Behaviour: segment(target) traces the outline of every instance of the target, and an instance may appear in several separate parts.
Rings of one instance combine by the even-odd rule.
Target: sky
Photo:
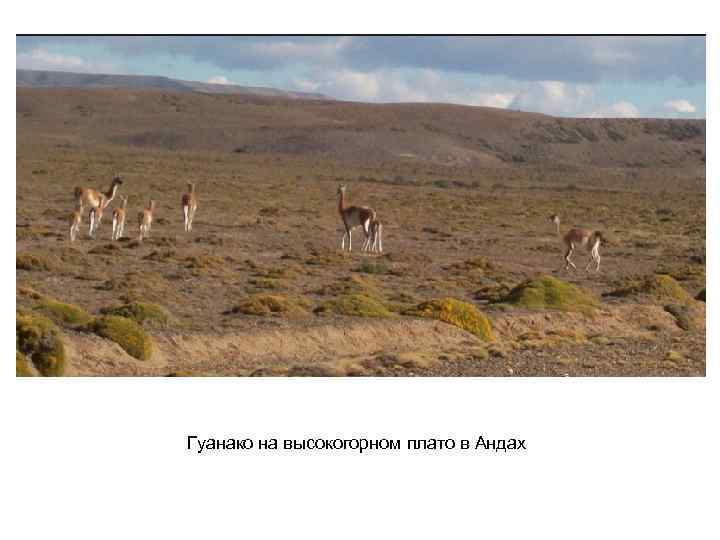
[[[573,36],[269,36],[99,37],[21,36],[16,37],[16,68],[98,73],[157,75],[186,80],[280,88],[286,90],[318,92],[337,99],[371,102],[437,102],[496,107],[575,117],[631,117],[706,118],[705,38],[679,36],[603,37]]]

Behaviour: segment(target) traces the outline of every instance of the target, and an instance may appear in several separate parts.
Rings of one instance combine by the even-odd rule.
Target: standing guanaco
[[[74,190],[74,198],[76,207],[80,207],[81,211],[87,205],[90,209],[89,218],[90,216],[89,232],[89,236],[93,236],[95,232],[96,226],[94,221],[96,216],[92,210],[102,205],[106,206],[112,201],[116,194],[119,187],[123,182],[120,176],[116,173],[106,194],[96,189],[85,187],[76,187]]]
[[[565,235],[561,236],[563,242],[567,250],[564,257],[566,262],[565,269],[571,267],[576,270],[576,265],[571,261],[571,257],[577,247],[585,247],[590,255],[590,259],[584,270],[588,271],[592,263],[596,262],[596,272],[599,272],[601,258],[599,252],[599,248],[604,239],[601,232],[582,228],[571,228]],[[556,225],[557,234],[560,236],[560,217],[554,214],[549,217],[549,221]]]
[[[145,238],[149,237],[149,235],[153,219],[153,215],[155,207],[155,201],[151,199],[147,208],[143,209],[138,215],[139,236],[138,240],[141,241]]]
[[[128,198],[127,196],[121,196],[122,205],[120,207],[116,207],[113,211],[112,226],[112,233],[111,240],[119,240],[123,235],[125,223]]]
[[[368,207],[356,206],[346,206],[345,201],[345,197],[346,185],[339,185],[337,192],[339,197],[338,208],[345,230],[341,242],[341,249],[345,250],[345,239],[348,238],[348,250],[352,251],[352,231],[354,228],[361,227],[365,235],[366,242],[370,236],[370,223],[376,219],[376,212],[372,209]]]
[[[182,204],[184,221],[185,231],[188,232],[192,230],[192,224],[198,204],[198,200],[195,188],[195,183],[188,183],[188,193],[183,194],[182,199]]]

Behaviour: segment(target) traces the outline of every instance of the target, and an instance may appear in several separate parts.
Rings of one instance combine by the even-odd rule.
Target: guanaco
[[[103,205],[106,207],[114,198],[119,187],[123,182],[119,174],[116,173],[113,177],[110,187],[106,193],[100,191],[92,188],[84,187],[76,187],[74,190],[74,200],[77,208],[78,207],[82,210],[86,206],[90,207],[89,218],[90,216],[89,232],[89,236],[93,237],[96,229],[95,221],[96,215],[92,210]]]
[[[113,210],[112,227],[112,233],[111,240],[119,240],[123,235],[125,223],[128,198],[127,196],[121,196],[122,205]]]
[[[138,216],[139,236],[138,240],[141,241],[145,238],[149,237],[149,235],[153,219],[153,215],[155,207],[155,201],[151,199],[149,203],[148,207],[139,212]]]
[[[188,183],[188,193],[183,194],[182,199],[182,204],[184,221],[185,231],[188,232],[192,230],[192,224],[198,204],[198,200],[195,188],[195,183]]]
[[[339,197],[338,206],[339,213],[344,225],[345,231],[343,234],[341,242],[341,249],[345,250],[345,239],[348,238],[348,250],[352,251],[352,231],[354,228],[361,227],[365,235],[366,242],[370,236],[370,223],[376,220],[376,212],[372,209],[368,207],[358,206],[346,206],[345,199],[346,185],[339,185],[337,192]]]
[[[601,232],[582,228],[572,228],[561,237],[566,249],[564,258],[566,262],[565,269],[567,269],[571,266],[574,270],[578,267],[571,261],[571,257],[577,247],[584,247],[590,253],[590,259],[585,269],[587,272],[594,261],[596,264],[596,272],[599,272],[601,258],[599,252],[599,248],[604,239]],[[556,225],[557,234],[560,236],[560,217],[554,214],[549,217],[549,221]]]

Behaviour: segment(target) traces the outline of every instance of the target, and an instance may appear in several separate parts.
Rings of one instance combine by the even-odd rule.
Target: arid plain
[[[705,121],[568,119],[498,109],[428,104],[384,105],[153,90],[85,90],[17,88],[17,182],[16,193],[18,373],[80,375],[213,375],[522,376],[705,375]],[[126,238],[111,242],[111,204],[94,240],[87,237],[87,214],[77,242],[68,242],[68,223],[76,185],[106,190],[116,171],[124,180],[118,194],[129,196]],[[361,231],[354,232],[353,253],[341,252],[337,185],[347,184],[348,203],[373,207],[384,226],[384,255],[361,253]],[[603,232],[601,272],[585,272],[586,252],[576,252],[577,271],[564,270],[562,242],[547,217],[559,214],[563,231],[578,225]],[[184,232],[180,201],[188,182],[197,182],[199,205],[192,232]],[[137,214],[151,197],[158,203],[150,238],[137,243]]]

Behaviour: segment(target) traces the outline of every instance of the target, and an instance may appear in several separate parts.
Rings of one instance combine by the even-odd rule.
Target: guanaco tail
[[[565,235],[561,236],[563,242],[567,250],[564,257],[566,263],[564,268],[567,269],[571,266],[574,270],[578,267],[570,260],[576,248],[583,247],[588,251],[590,258],[585,269],[587,272],[594,261],[596,264],[596,272],[599,272],[601,258],[599,252],[599,248],[604,239],[601,232],[582,228],[571,228]],[[549,217],[549,221],[555,224],[558,236],[560,236],[560,218],[554,214]]]
[[[345,250],[345,240],[348,239],[348,250],[352,251],[352,231],[354,228],[361,227],[365,235],[366,243],[370,236],[370,224],[376,220],[376,212],[372,209],[368,207],[356,206],[346,206],[345,199],[346,185],[339,185],[337,192],[339,196],[338,209],[345,229],[341,241],[341,249]]]
[[[195,188],[195,183],[188,183],[188,192],[182,195],[182,201],[183,214],[185,230],[187,232],[192,231],[192,224],[198,204],[198,200]]]
[[[119,187],[123,182],[120,176],[116,173],[106,194],[96,189],[85,187],[76,187],[74,190],[74,198],[76,206],[82,210],[86,205],[90,208],[89,216],[90,220],[88,233],[90,237],[94,237],[97,228],[100,223],[96,223],[97,214],[96,209],[102,207],[102,211],[112,201],[116,194]]]
[[[116,207],[113,211],[112,224],[112,233],[111,240],[119,240],[123,235],[126,218],[127,204],[128,200],[128,196],[120,196],[122,203],[120,207]]]
[[[138,217],[139,237],[138,239],[140,242],[145,238],[149,237],[149,235],[153,219],[153,215],[155,207],[155,201],[151,199],[149,203],[148,207],[139,212]]]

